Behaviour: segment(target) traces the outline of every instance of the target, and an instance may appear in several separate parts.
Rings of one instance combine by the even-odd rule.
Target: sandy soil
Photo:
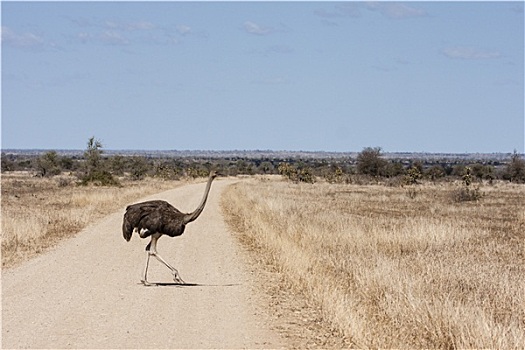
[[[121,227],[123,210],[108,216],[72,238],[63,242],[53,250],[13,269],[2,271],[2,348],[247,348],[278,348],[287,347],[277,332],[271,329],[271,318],[264,303],[264,297],[256,292],[254,273],[246,262],[247,256],[235,242],[224,223],[219,206],[220,194],[233,180],[218,179],[213,184],[206,208],[198,220],[187,226],[185,234],[178,238],[162,237],[158,244],[158,253],[178,269],[182,277],[189,285],[173,285],[169,270],[152,258],[148,278],[152,282],[166,282],[160,286],[145,287],[139,283],[146,257],[144,248],[149,240],[142,240],[135,234],[129,243],[122,238]],[[193,211],[200,201],[206,184],[202,183],[185,186],[147,198],[167,200],[183,212]]]

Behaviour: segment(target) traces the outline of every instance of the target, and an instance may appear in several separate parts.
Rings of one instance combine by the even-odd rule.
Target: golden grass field
[[[222,204],[229,223],[241,236],[241,240],[285,276],[283,288],[290,288],[307,298],[309,306],[320,310],[322,320],[340,335],[348,346],[363,348],[522,348],[525,343],[525,248],[525,186],[502,183],[481,186],[482,198],[478,201],[456,202],[453,193],[462,185],[450,183],[417,185],[408,187],[388,187],[379,185],[297,184],[260,178],[232,185],[224,195]]]
[[[342,338],[349,347],[419,348],[521,348],[525,342],[525,289],[523,285],[525,274],[525,186],[499,182],[481,186],[482,197],[479,201],[457,202],[452,198],[461,184],[446,183],[399,187],[377,185],[295,184],[270,177],[259,177],[245,180],[229,188],[223,196],[222,203],[226,218],[241,240],[283,276],[281,289],[290,288],[292,292],[306,298],[309,309],[319,310],[321,322]],[[2,267],[10,267],[50,248],[61,239],[71,236],[95,221],[145,196],[173,188],[185,182],[147,179],[135,182],[123,182],[123,187],[75,186],[73,177],[35,178],[25,173],[2,174],[1,222],[2,232]]]
[[[75,186],[75,177],[61,176],[50,178],[36,178],[25,173],[2,174],[1,220],[2,236],[1,252],[2,256],[2,267],[10,267],[55,245],[59,240],[73,235],[97,220],[111,213],[124,208],[132,202],[145,196],[176,187],[179,182],[149,179],[133,182],[123,182],[123,187]]]

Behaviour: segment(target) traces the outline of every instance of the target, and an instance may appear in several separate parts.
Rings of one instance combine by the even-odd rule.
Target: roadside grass
[[[128,181],[122,180],[122,187],[77,186],[73,177],[65,176],[58,176],[51,178],[36,178],[25,173],[2,174],[1,183],[1,220],[2,238],[1,251],[3,268],[10,267],[46,250],[55,245],[61,239],[72,236],[97,220],[108,214],[120,209],[145,196],[171,189],[178,186],[181,182],[160,180],[150,178],[140,181]]]
[[[246,181],[230,186],[223,196],[222,205],[229,224],[239,234],[240,240],[284,276],[283,289],[289,288],[306,297],[310,306],[320,311],[323,322],[336,331],[350,347],[370,348],[521,348],[525,343],[525,290],[522,285],[525,274],[525,186],[502,183],[480,187],[483,195],[479,201],[459,202],[453,198],[459,184],[448,183],[401,187],[389,187],[377,185],[297,184],[264,179]]]

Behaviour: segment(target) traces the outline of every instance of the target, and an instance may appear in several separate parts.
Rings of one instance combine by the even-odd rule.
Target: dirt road
[[[4,271],[2,277],[2,348],[262,348],[283,347],[280,337],[269,329],[267,311],[261,306],[242,252],[227,230],[219,209],[220,194],[232,180],[218,179],[213,183],[208,202],[201,216],[187,227],[183,236],[175,238],[163,237],[159,240],[158,251],[166,260],[176,267],[188,285],[184,286],[169,285],[146,287],[139,283],[146,256],[144,250],[147,240],[142,240],[135,234],[129,243],[122,238],[121,228],[123,211],[112,214],[80,233],[75,237],[62,243],[55,249],[18,267]],[[198,205],[204,191],[205,183],[188,185],[147,198],[165,199],[184,212],[190,212]],[[152,258],[148,275],[150,282],[172,282],[169,270]]]

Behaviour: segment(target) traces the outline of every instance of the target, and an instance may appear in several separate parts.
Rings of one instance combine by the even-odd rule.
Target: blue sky
[[[358,151],[367,146],[380,146],[387,152],[511,152],[524,150],[524,2],[8,2],[2,4],[2,148],[83,149],[89,137],[96,136],[106,149],[185,150],[253,150]]]

